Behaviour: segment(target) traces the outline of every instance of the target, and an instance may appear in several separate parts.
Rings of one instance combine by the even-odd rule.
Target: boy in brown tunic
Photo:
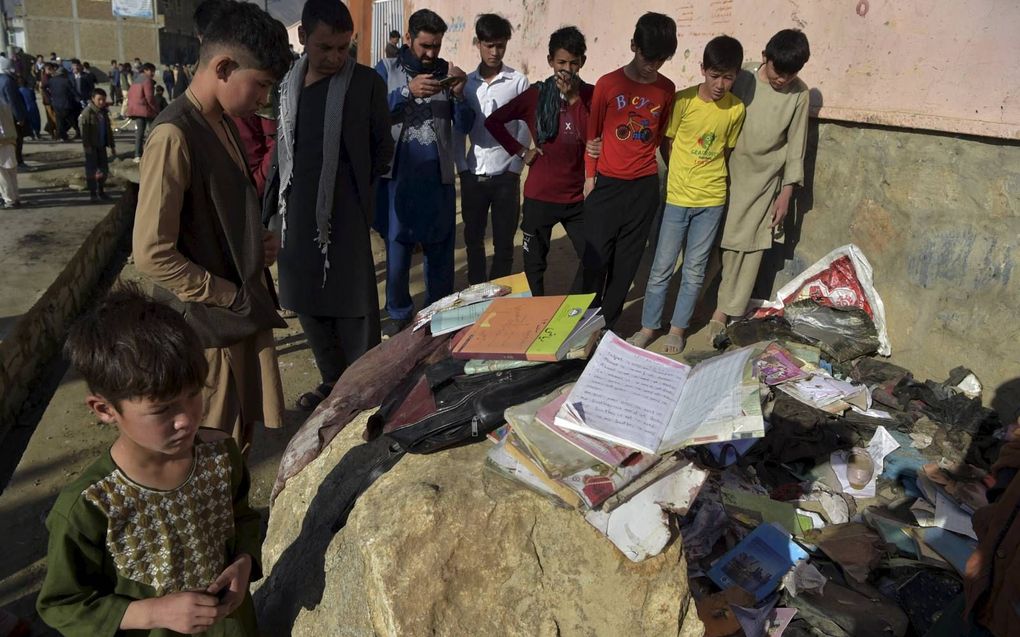
[[[807,38],[800,30],[785,29],[771,38],[762,54],[762,62],[746,65],[734,82],[732,91],[746,106],[746,114],[742,131],[729,160],[730,191],[721,242],[722,278],[719,289],[717,307],[709,327],[712,335],[721,331],[730,317],[739,317],[745,313],[765,250],[771,247],[776,227],[780,227],[788,211],[795,186],[803,183],[808,116],[808,87],[797,75],[811,55]]]
[[[275,356],[272,328],[286,326],[277,313],[266,267],[274,261],[280,244],[260,223],[260,204],[236,128],[229,116],[249,116],[267,103],[269,90],[287,71],[291,59],[285,27],[251,3],[226,3],[211,21],[202,40],[198,70],[184,98],[174,101],[155,121],[141,166],[141,178],[132,245],[136,264],[178,307],[200,338],[210,370],[202,393],[206,424],[230,433],[243,451],[248,452],[255,421],[265,420],[268,426],[278,425],[283,396]],[[273,413],[263,414],[263,392],[274,399],[268,402]]]

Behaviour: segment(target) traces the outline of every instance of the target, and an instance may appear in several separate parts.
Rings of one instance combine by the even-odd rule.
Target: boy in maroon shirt
[[[524,269],[533,295],[540,296],[545,293],[544,275],[552,228],[557,223],[562,223],[580,260],[584,251],[582,214],[584,207],[583,195],[585,138],[594,87],[580,80],[578,73],[585,61],[586,43],[583,35],[575,26],[560,28],[550,36],[548,62],[554,74],[546,80],[538,83],[489,115],[485,122],[486,129],[510,154],[522,157],[525,164],[530,166],[524,189],[523,219],[521,226],[523,232]],[[507,131],[506,124],[516,120],[525,120],[536,143],[533,148],[525,148]],[[579,266],[570,293],[577,293],[581,290],[582,270]]]
[[[630,47],[635,56],[627,65],[600,78],[596,84],[588,124],[588,140],[602,140],[600,156],[586,155],[585,204],[585,251],[583,259],[583,291],[597,293],[596,304],[600,303],[607,327],[612,328],[622,312],[623,305],[641,259],[654,215],[661,203],[656,153],[669,119],[675,88],[674,83],[657,72],[665,61],[673,56],[677,47],[676,26],[674,20],[660,13],[645,13],[637,23]]]

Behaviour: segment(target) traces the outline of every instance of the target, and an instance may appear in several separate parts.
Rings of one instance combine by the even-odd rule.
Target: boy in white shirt
[[[508,20],[496,14],[483,14],[475,21],[476,42],[480,55],[480,62],[476,70],[468,74],[464,95],[466,102],[476,112],[466,155],[458,150],[455,160],[461,183],[462,211],[469,283],[473,284],[510,274],[513,269],[514,240],[520,215],[520,174],[523,168],[522,157],[509,155],[484,127],[484,120],[488,115],[529,88],[526,76],[502,63],[511,34],[511,26]],[[492,212],[493,260],[487,276],[484,240],[490,207]],[[519,121],[510,125],[511,133],[525,147],[529,145],[530,135],[526,123]],[[455,133],[455,148],[462,149],[464,145],[464,134]]]

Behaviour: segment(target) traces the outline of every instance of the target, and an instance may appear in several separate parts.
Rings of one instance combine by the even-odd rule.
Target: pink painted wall
[[[548,35],[559,26],[574,24],[588,37],[589,57],[583,76],[590,81],[630,60],[629,41],[637,18],[645,11],[658,11],[672,16],[678,22],[679,50],[662,71],[680,87],[698,82],[702,47],[713,36],[724,33],[741,39],[747,59],[758,59],[769,37],[780,28],[803,28],[812,43],[812,58],[800,75],[813,89],[814,112],[825,118],[1016,139],[1020,139],[1020,3],[1013,0],[771,0],[645,0],[639,3],[614,0],[506,0],[499,2],[473,0],[409,0],[405,17],[421,6],[435,10],[451,25],[443,46],[443,56],[469,71],[478,61],[472,45],[474,19],[479,13],[491,11],[507,16],[516,30],[505,61],[534,79],[545,77]]]

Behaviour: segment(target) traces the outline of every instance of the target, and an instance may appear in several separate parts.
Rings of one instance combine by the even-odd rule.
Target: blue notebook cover
[[[722,589],[737,586],[754,595],[757,603],[770,595],[777,587],[783,577],[799,560],[806,559],[809,555],[793,541],[790,534],[780,527],[770,524],[761,524],[756,528],[735,547],[718,560],[708,572],[708,576]]]

